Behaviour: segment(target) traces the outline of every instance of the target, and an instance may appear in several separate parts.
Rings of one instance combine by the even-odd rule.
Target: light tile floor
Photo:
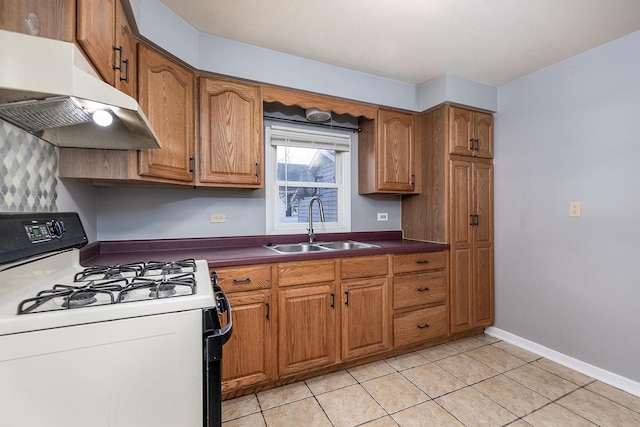
[[[426,426],[511,426],[515,427],[566,426],[640,426],[640,398],[615,388],[505,342],[486,335],[481,335],[311,379],[223,402],[223,426],[341,427],[360,426],[378,427],[399,426],[403,427]]]

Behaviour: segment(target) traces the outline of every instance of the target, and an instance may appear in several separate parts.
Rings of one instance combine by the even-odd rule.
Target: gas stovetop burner
[[[137,301],[145,299],[156,299],[192,295],[196,293],[196,281],[194,273],[185,273],[180,275],[170,276],[164,276],[152,277],[142,276],[131,279],[130,284],[120,292],[119,298],[119,302],[124,302]],[[139,290],[149,290],[144,299],[140,295]]]
[[[90,306],[95,305],[115,304],[118,300],[120,292],[127,286],[127,279],[115,279],[99,283],[92,281],[81,286],[56,284],[50,289],[40,291],[35,297],[24,300],[19,304],[17,314],[25,314],[33,312],[52,311],[62,309],[70,309]],[[49,302],[54,303],[46,308],[37,309]]]
[[[86,291],[81,291],[71,295],[67,297],[63,297],[64,303],[61,305],[66,308],[75,308],[89,305],[93,304],[97,302],[96,292]]]
[[[171,284],[160,284],[156,286],[151,287],[150,290],[149,297],[154,298],[164,298],[169,297],[176,294],[177,292],[175,288],[175,284]]]
[[[181,261],[163,262],[151,261],[146,263],[143,275],[145,276],[163,274],[161,275],[173,274],[177,274],[189,272],[196,272],[196,265],[194,259],[179,260]]]
[[[142,275],[145,267],[143,263],[135,263],[131,264],[121,264],[113,266],[96,266],[87,268],[75,275],[73,280],[77,282],[89,280],[112,279],[118,279],[126,277],[133,277]]]

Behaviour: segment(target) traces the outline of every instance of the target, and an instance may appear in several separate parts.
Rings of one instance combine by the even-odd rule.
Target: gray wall
[[[495,263],[496,327],[580,360],[640,382],[640,340],[637,335],[640,322],[640,171],[640,149],[638,124],[640,111],[640,31],[507,84],[498,89],[499,112],[495,117]],[[570,201],[582,201],[582,217],[573,219],[568,216]]]
[[[103,240],[210,237],[264,235],[266,231],[265,206],[265,190],[215,190],[193,189],[115,188],[96,188],[97,199],[98,239]],[[401,224],[401,209],[400,196],[358,196],[357,155],[357,133],[352,138],[351,161],[352,231],[400,230]],[[222,213],[226,215],[226,223],[210,223],[209,218],[210,213]],[[389,214],[389,220],[385,222],[377,222],[377,212],[385,212]]]

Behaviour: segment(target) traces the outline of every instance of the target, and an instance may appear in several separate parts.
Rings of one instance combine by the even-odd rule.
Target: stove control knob
[[[63,237],[62,236],[66,231],[66,229],[63,221],[57,220],[53,220],[47,223],[50,233],[53,237],[59,238]]]

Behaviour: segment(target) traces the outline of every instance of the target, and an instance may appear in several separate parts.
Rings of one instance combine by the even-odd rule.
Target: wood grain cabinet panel
[[[76,17],[77,21],[76,36],[78,42],[92,62],[97,71],[106,82],[113,86],[115,85],[115,76],[113,68],[114,60],[114,44],[115,2],[120,0],[77,0],[76,4],[77,6]]]
[[[215,271],[219,281],[218,283],[225,293],[231,293],[270,288],[272,284],[272,273],[273,267],[270,263],[257,265],[230,267],[223,267],[212,269],[212,271]]]
[[[427,308],[396,314],[394,316],[394,346],[397,347],[417,343],[444,336],[447,334],[447,305],[441,305],[431,308]]]
[[[185,183],[194,182],[195,122],[194,112],[195,88],[195,74],[183,66],[143,44],[138,44],[138,89],[139,103],[160,140],[161,149],[139,150],[139,175],[146,177],[157,178]]]
[[[451,107],[449,110],[449,122],[450,142],[449,153],[454,154],[484,158],[493,158],[493,118],[491,114],[458,107]]]
[[[384,193],[401,194],[412,193],[416,191],[416,174],[415,137],[416,127],[414,114],[390,110],[379,109],[376,120],[361,119],[360,124],[362,131],[358,138],[359,194]]]
[[[226,187],[259,188],[263,186],[263,150],[262,111],[262,98],[260,86],[209,78],[200,78],[200,132],[199,181],[202,185]]]
[[[393,308],[397,309],[436,303],[444,303],[447,298],[448,275],[444,269],[436,271],[409,275],[395,276],[393,280]]]
[[[282,263],[278,265],[278,283],[280,287],[325,282],[332,282],[336,280],[336,268],[334,259],[320,260]]]
[[[357,278],[387,275],[389,269],[388,266],[388,256],[386,255],[374,256],[341,258],[340,262],[341,266],[341,279]]]
[[[322,284],[279,290],[278,306],[279,310],[278,352],[279,372],[280,377],[286,376],[333,364],[336,360],[336,305],[334,288],[332,284]]]
[[[74,40],[73,26],[75,6],[75,0],[1,0],[0,5],[0,29],[42,37],[66,41],[70,42]]]
[[[420,253],[398,254],[393,256],[393,272],[396,274],[431,270],[444,269],[447,267],[447,252],[432,252],[430,253]]]
[[[257,291],[229,294],[228,298],[232,309],[233,319],[233,331],[229,340],[224,347],[224,356],[222,360],[222,391],[226,392],[236,389],[266,382],[272,379],[275,370],[273,338],[274,324],[270,292]]]

